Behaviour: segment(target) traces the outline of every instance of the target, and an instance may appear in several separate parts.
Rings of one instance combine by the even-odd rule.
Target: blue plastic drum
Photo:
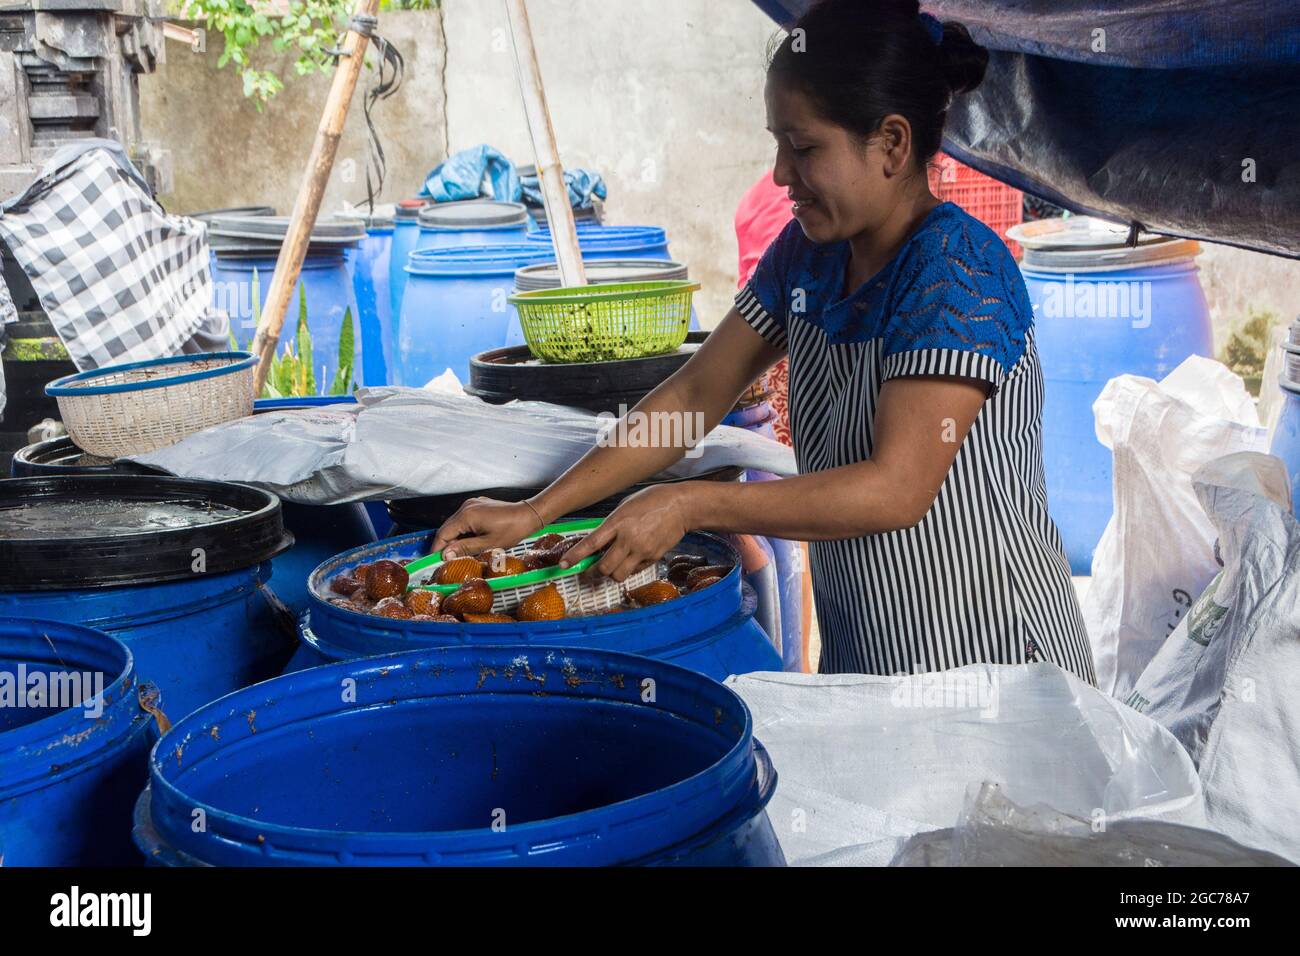
[[[1293,510],[1300,499],[1300,386],[1291,382],[1284,376],[1280,382],[1284,404],[1271,440],[1270,453],[1283,461],[1286,466],[1290,481]]]
[[[0,618],[0,673],[14,694],[0,710],[0,856],[7,867],[124,865],[139,861],[131,845],[130,809],[147,777],[147,755],[151,739],[149,714],[140,706],[138,682],[131,653],[122,642],[100,632],[74,624],[7,617]]]
[[[503,643],[527,644],[534,647],[577,646],[630,652],[665,660],[720,680],[732,674],[781,669],[780,657],[755,619],[757,600],[752,589],[742,585],[738,554],[731,546],[713,535],[693,534],[684,539],[692,552],[706,555],[711,563],[733,565],[731,574],[707,588],[661,604],[616,614],[565,618],[554,621],[507,624],[460,624],[395,620],[356,612],[333,605],[329,582],[343,570],[381,559],[405,561],[428,553],[433,533],[426,531],[396,537],[341,555],[320,566],[310,578],[311,607],[300,628],[301,646],[289,665],[291,669],[420,647],[438,647]]]
[[[522,204],[484,199],[429,204],[419,212],[419,232],[416,249],[462,247],[512,244],[525,240],[529,226],[527,210]]]
[[[469,358],[483,351],[503,347],[515,308],[507,300],[513,292],[514,273],[520,267],[553,259],[550,247],[529,243],[509,245],[418,250],[410,255],[407,267],[408,285],[399,322],[397,384],[420,388],[450,367],[463,383],[469,381]]]
[[[150,785],[136,805],[134,837],[146,860],[159,865],[284,866],[590,866],[607,865],[748,866],[783,865],[784,859],[765,809],[777,781],[744,702],[727,687],[684,668],[633,655],[580,648],[507,645],[418,650],[304,670],[234,694],[189,716],[161,739],[150,757]],[[205,826],[194,827],[195,811],[201,809]]]
[[[415,248],[419,233],[418,213],[428,201],[421,199],[406,199],[396,204],[394,215],[394,231],[390,254],[390,277],[389,286],[391,306],[390,315],[393,326],[393,340],[396,344],[396,325],[400,312],[407,277],[405,266],[409,255]]]
[[[1209,312],[1194,260],[1199,248],[1194,241],[1162,240],[1130,248],[1113,241],[1109,246],[1026,248],[1022,270],[1034,310],[1036,343],[1044,378],[1043,453],[1049,511],[1061,534],[1074,574],[1091,572],[1092,554],[1113,511],[1111,452],[1097,440],[1092,406],[1109,379],[1128,373],[1160,380],[1192,354],[1211,356],[1213,343]]]
[[[357,303],[359,325],[363,341],[362,353],[364,357],[363,380],[370,385],[389,384],[389,370],[394,356],[394,325],[391,308],[390,275],[390,262],[394,228],[393,219],[376,219],[369,220],[365,238],[354,252],[352,263],[353,288]]]
[[[298,288],[294,290],[281,335],[281,351],[295,336],[298,321],[299,291],[305,287],[309,330],[312,338],[313,364],[318,391],[327,391],[336,375],[341,332],[345,314],[350,311],[353,324],[353,381],[367,385],[364,346],[379,337],[378,326],[370,328],[368,337],[358,320],[359,308],[343,250],[326,251],[309,254],[304,262]],[[218,258],[213,266],[214,302],[228,312],[237,338],[241,343],[252,338],[255,328],[252,303],[253,273],[257,271],[260,305],[264,307],[276,261],[275,256],[242,258]]]

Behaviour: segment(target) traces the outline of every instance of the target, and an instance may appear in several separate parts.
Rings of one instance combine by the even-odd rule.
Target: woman
[[[691,360],[639,404],[633,413],[701,413],[711,430],[744,389],[782,356],[789,354],[791,423],[799,476],[751,485],[692,482],[648,489],[626,499],[597,532],[567,554],[568,563],[605,548],[597,569],[619,580],[667,552],[690,530],[751,533],[811,542],[812,574],[822,645],[820,671],[890,674],[940,670],[975,662],[1050,661],[1094,683],[1092,658],[1059,536],[1047,513],[1041,452],[1042,378],[1033,338],[1031,306],[1016,264],[1000,238],[968,214],[930,194],[925,167],[939,147],[949,99],[978,85],[988,59],[962,26],[918,14],[918,3],[827,0],[808,12],[771,56],[765,92],[768,126],[776,139],[775,181],[788,190],[795,218],[768,249],[728,315]],[[434,545],[462,554],[515,543],[541,526],[662,470],[682,456],[682,448],[596,447],[534,499],[519,504],[472,499],[440,531]]]

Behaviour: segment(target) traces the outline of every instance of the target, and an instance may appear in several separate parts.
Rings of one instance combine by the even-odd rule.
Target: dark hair
[[[947,111],[953,95],[973,90],[983,79],[989,58],[987,49],[975,43],[962,23],[942,23],[942,40],[936,45],[931,33],[938,21],[923,22],[917,0],[821,0],[796,23],[771,54],[767,73],[805,94],[822,117],[865,138],[875,133],[884,117],[890,114],[904,115],[911,127],[915,154],[920,165],[926,163],[940,148]]]

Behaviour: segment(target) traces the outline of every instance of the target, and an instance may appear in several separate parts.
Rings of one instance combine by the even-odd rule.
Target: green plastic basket
[[[532,291],[510,295],[509,302],[517,308],[524,337],[533,355],[547,362],[587,362],[638,358],[672,352],[683,344],[689,327],[692,296],[701,286],[686,280],[672,280],[605,284]]]

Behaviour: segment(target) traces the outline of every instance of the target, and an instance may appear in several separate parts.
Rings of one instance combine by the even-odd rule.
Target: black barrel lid
[[[419,210],[418,217],[421,227],[436,228],[471,228],[522,224],[527,222],[528,213],[525,207],[519,203],[482,199],[430,204]]]
[[[12,476],[16,478],[70,475],[154,474],[154,469],[128,461],[104,458],[87,453],[74,444],[70,437],[65,436],[28,445],[15,453],[11,468]]]
[[[262,562],[293,546],[293,537],[284,527],[279,499],[273,494],[248,485],[167,477],[128,475],[80,475],[8,479],[0,483],[0,591],[85,589],[92,586],[142,584],[192,579],[198,574],[210,575],[243,569]]]
[[[420,212],[431,200],[424,199],[416,197],[399,201],[394,208],[394,220],[417,220]]]

